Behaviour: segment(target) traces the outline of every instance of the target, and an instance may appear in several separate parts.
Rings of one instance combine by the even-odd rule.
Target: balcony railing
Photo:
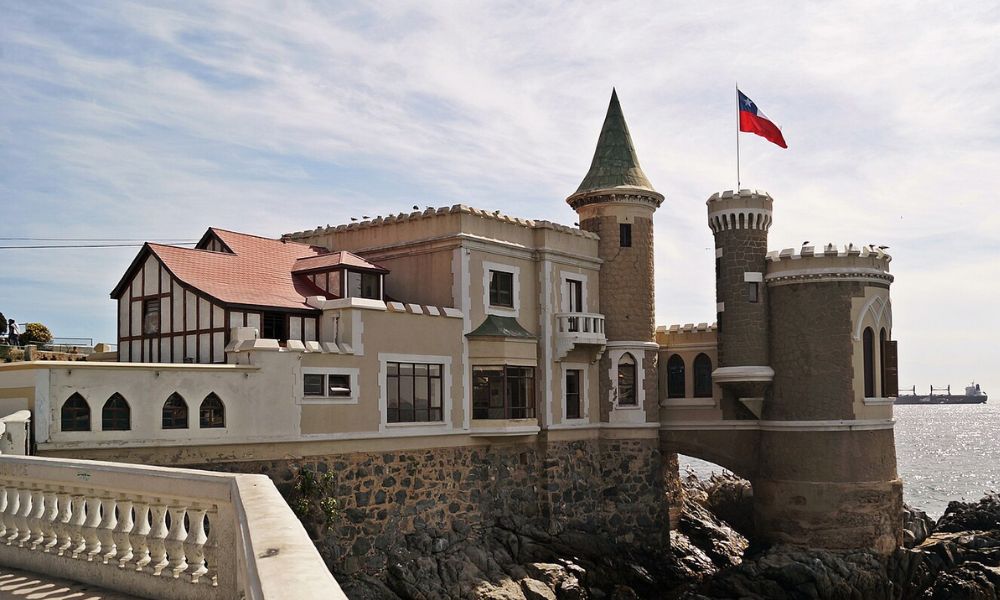
[[[294,514],[266,476],[225,474],[194,470],[21,456],[0,456],[0,564],[144,597],[167,599],[209,599],[346,598]]]
[[[570,313],[556,313],[557,327],[557,353],[560,360],[565,357],[568,352],[578,345],[588,345],[596,348],[600,357],[606,343],[605,330],[605,319],[604,315],[596,313],[568,312]]]

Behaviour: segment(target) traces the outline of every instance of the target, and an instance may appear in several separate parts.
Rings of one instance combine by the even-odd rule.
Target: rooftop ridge
[[[443,207],[437,208],[429,207],[423,211],[417,210],[408,213],[404,212],[371,218],[363,221],[337,225],[318,226],[311,230],[305,230],[284,234],[281,239],[293,240],[309,236],[379,227],[440,216],[455,214],[468,214],[514,225],[536,229],[549,229],[590,239],[598,239],[597,234],[580,229],[543,220],[524,219],[504,214],[499,211],[489,211],[462,204],[456,204],[449,207]]]

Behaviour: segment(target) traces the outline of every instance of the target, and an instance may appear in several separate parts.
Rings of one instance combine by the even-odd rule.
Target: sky
[[[901,386],[964,385],[973,379],[999,395],[1000,214],[994,177],[1000,163],[1000,6],[994,2],[828,2],[778,1],[762,6],[740,2],[244,2],[0,2],[0,237],[165,240],[197,239],[209,225],[268,236],[420,207],[462,204],[571,225],[577,218],[565,203],[588,169],[612,88],[616,86],[644,171],[666,200],[655,215],[656,309],[658,325],[714,320],[713,244],[704,202],[712,193],[736,187],[736,83],[785,132],[787,151],[746,133],[740,137],[742,187],[762,189],[775,197],[770,249],[799,247],[803,241],[887,245],[892,256],[893,337],[899,341]],[[57,336],[115,341],[115,307],[108,295],[139,248],[0,249],[0,308],[9,318],[46,323]],[[4,239],[0,246],[33,243]]]

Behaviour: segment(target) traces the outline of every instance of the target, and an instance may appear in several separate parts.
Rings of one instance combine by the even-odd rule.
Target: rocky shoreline
[[[888,557],[866,552],[835,552],[779,546],[765,547],[755,543],[750,508],[753,493],[749,483],[732,475],[714,476],[705,482],[690,474],[684,481],[683,509],[671,534],[668,556],[628,556],[606,551],[600,540],[581,537],[572,543],[510,523],[500,523],[480,531],[451,532],[447,535],[428,531],[411,534],[382,577],[337,574],[349,598],[365,600],[437,599],[556,600],[628,600],[646,598],[670,600],[773,599],[1000,600],[1000,496],[991,494],[976,502],[952,502],[937,523],[920,510],[904,508],[905,546]]]

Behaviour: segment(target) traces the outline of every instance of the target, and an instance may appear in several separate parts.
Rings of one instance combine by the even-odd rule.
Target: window
[[[437,364],[387,362],[386,367],[387,405],[387,423],[438,422],[443,420],[443,365]]]
[[[685,364],[683,358],[677,354],[672,354],[667,361],[667,394],[668,398],[682,398],[686,397],[686,379]]]
[[[274,339],[280,342],[287,342],[286,314],[272,312],[265,312],[262,316],[261,338],[266,339]]]
[[[880,349],[880,353],[882,369],[881,373],[882,377],[882,391],[883,397],[893,397],[898,395],[898,369],[897,342],[889,339],[886,330],[882,328],[880,336],[882,343]]]
[[[571,313],[583,312],[583,286],[582,281],[569,279],[567,282],[567,288],[568,308]],[[568,317],[568,332],[577,332],[580,330],[579,317]]]
[[[509,272],[490,270],[489,294],[490,306],[513,307],[513,273]]]
[[[631,354],[626,353],[619,359],[618,368],[618,405],[623,406],[637,406],[636,385],[636,366],[635,361]]]
[[[759,282],[747,282],[747,289],[748,301],[751,303],[759,303]]]
[[[162,408],[162,429],[184,429],[188,428],[188,408],[186,402],[182,396],[175,392],[169,396]]]
[[[631,224],[625,223],[620,223],[620,247],[632,247],[632,228]]]
[[[717,257],[715,261],[715,274],[717,280],[721,277],[722,261],[722,257]]]
[[[870,398],[875,396],[874,369],[874,332],[870,327],[864,329],[863,336],[863,358],[864,380],[864,397]]]
[[[328,395],[331,397],[351,397],[351,387],[350,376],[345,374],[330,374],[328,377]]]
[[[128,403],[122,395],[118,393],[114,393],[105,403],[102,409],[102,431],[126,431],[130,430],[130,407]]]
[[[225,408],[220,398],[213,392],[205,398],[201,404],[199,412],[199,422],[200,428],[225,428]]]
[[[160,326],[160,300],[157,298],[143,301],[143,335],[155,335],[159,334]]]
[[[303,379],[303,392],[305,396],[324,396],[325,384],[325,375],[321,374],[304,374]]]
[[[348,271],[348,296],[380,300],[382,299],[380,291],[380,275],[376,273],[353,271]]]
[[[473,367],[473,419],[518,419],[535,417],[534,394],[534,367],[499,366]]]
[[[61,413],[61,430],[65,432],[91,431],[90,414],[90,409],[86,400],[78,393],[73,393],[62,406]]]
[[[582,371],[578,369],[570,369],[565,372],[566,376],[565,385],[566,419],[577,419],[581,418],[581,389]]]
[[[694,397],[701,398],[709,398],[713,396],[712,383],[712,360],[705,354],[700,352],[695,359],[693,364],[694,374]]]

